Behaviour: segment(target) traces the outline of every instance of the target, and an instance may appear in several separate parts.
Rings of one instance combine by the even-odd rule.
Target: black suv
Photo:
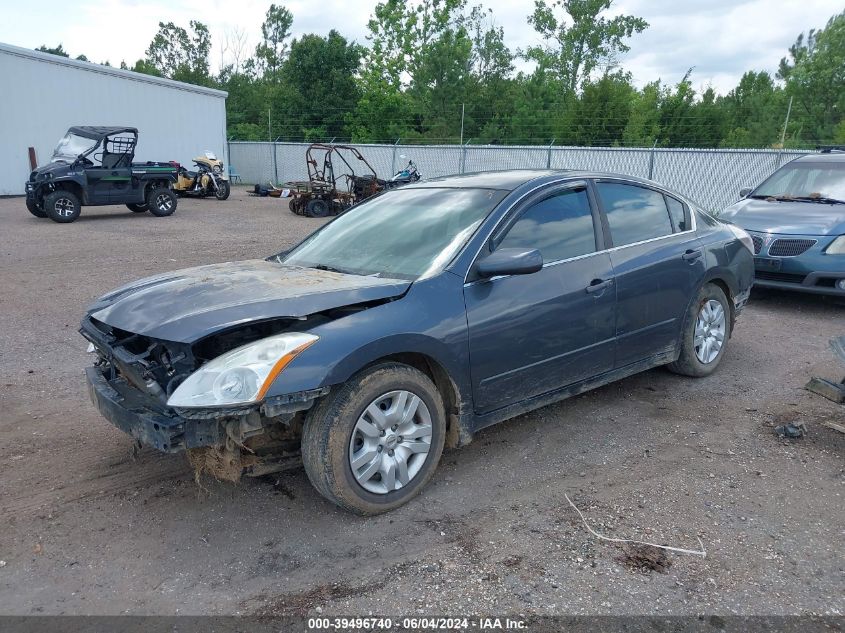
[[[132,163],[138,136],[138,129],[126,127],[75,126],[59,141],[49,164],[39,167],[30,174],[29,181],[25,184],[27,209],[38,218],[48,217],[58,223],[73,222],[80,214],[82,206],[96,206],[124,204],[134,212],[149,212],[159,217],[171,215],[177,207],[177,198],[171,189],[171,184],[176,181],[176,168],[172,163],[164,162]]]

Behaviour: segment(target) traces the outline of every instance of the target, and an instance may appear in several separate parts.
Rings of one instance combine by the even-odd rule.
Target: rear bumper
[[[145,445],[154,447],[162,452],[171,453],[179,452],[186,449],[210,445],[218,445],[225,440],[225,431],[217,419],[196,420],[183,418],[174,414],[170,415],[150,409],[141,402],[123,394],[117,390],[127,384],[119,378],[109,383],[98,367],[88,367],[86,371],[89,395],[93,403],[104,417],[115,426]]]

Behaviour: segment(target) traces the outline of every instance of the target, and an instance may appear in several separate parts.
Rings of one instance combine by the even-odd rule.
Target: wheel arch
[[[411,366],[426,375],[434,384],[443,399],[447,422],[446,441],[446,446],[452,448],[456,447],[466,442],[461,442],[461,413],[463,401],[460,390],[445,367],[433,357],[421,352],[400,352],[387,355],[374,360],[362,367],[359,371],[365,370],[373,366],[386,362],[395,362]]]
[[[79,183],[73,180],[64,180],[53,183],[53,190],[56,191],[62,190],[74,194],[79,200],[81,204],[87,204],[88,200],[85,194],[85,188]],[[48,191],[42,195],[42,199],[51,193]]]

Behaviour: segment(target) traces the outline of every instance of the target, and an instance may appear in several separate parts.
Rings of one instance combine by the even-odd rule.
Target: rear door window
[[[675,232],[681,232],[690,230],[689,212],[687,211],[686,206],[678,200],[670,196],[665,196],[665,199]]]
[[[602,201],[609,225],[613,246],[622,246],[673,234],[673,227],[663,194],[641,186],[609,182],[597,182],[598,194]]]

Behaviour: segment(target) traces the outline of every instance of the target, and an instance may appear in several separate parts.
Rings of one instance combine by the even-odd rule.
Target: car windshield
[[[61,161],[64,162],[74,160],[81,154],[89,150],[97,144],[97,140],[84,137],[72,133],[68,133],[60,140],[55,149],[52,158],[53,162]]]
[[[845,162],[805,162],[801,161],[789,164],[776,172],[753,192],[753,197],[771,197],[787,199],[811,199],[820,198],[845,200]]]
[[[507,194],[503,191],[484,189],[419,188],[390,191],[354,207],[314,234],[280,260],[287,264],[325,269],[354,274],[379,276],[412,280],[429,275],[443,268],[465,244],[483,220]]]

